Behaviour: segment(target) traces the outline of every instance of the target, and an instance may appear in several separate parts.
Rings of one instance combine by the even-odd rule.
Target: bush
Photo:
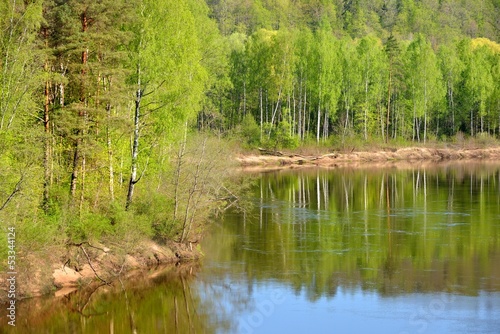
[[[275,142],[275,148],[296,148],[299,143],[297,137],[291,134],[291,125],[288,121],[284,121],[280,122],[273,132],[273,138]]]
[[[111,224],[109,218],[94,212],[84,212],[79,215],[74,215],[70,216],[68,226],[67,234],[71,241],[77,243],[92,240],[99,240],[105,235],[110,235],[114,232]]]
[[[477,134],[477,144],[480,146],[484,147],[493,146],[497,144],[498,142],[495,137],[486,132],[482,132]]]
[[[259,145],[260,141],[260,129],[254,118],[251,114],[246,114],[242,121],[240,128],[240,136],[243,140],[246,145],[253,147]]]

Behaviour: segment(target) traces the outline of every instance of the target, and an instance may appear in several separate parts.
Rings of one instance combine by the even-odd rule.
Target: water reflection
[[[18,317],[15,328],[10,328],[12,332],[25,333],[169,333],[208,333],[227,332],[230,328],[231,324],[229,320],[219,316],[215,322],[211,320],[214,304],[210,300],[202,299],[197,289],[193,289],[194,275],[197,269],[190,267],[180,267],[146,273],[131,279],[124,279],[111,286],[99,285],[59,298],[48,297],[29,300],[20,303],[17,312]],[[0,332],[8,326],[1,323]]]
[[[453,292],[476,295],[481,291],[500,291],[500,285],[500,255],[499,237],[500,225],[500,175],[498,165],[468,165],[445,165],[433,168],[369,170],[355,169],[282,171],[263,174],[259,177],[254,193],[256,208],[250,213],[229,215],[206,244],[207,252],[213,256],[210,262],[230,266],[232,276],[254,281],[276,280],[292,287],[298,294],[304,288],[311,300],[334,295],[339,287],[360,287],[386,295],[420,292]]]

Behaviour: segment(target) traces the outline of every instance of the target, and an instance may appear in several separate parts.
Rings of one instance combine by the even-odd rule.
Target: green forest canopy
[[[319,142],[335,138],[426,141],[454,136],[459,132],[473,136],[500,136],[500,1],[436,1],[388,0],[384,1],[288,0],[221,1],[181,0],[91,0],[21,1],[3,0],[0,4],[0,166],[0,217],[1,221],[28,221],[36,232],[49,216],[68,225],[45,225],[55,229],[73,226],[73,232],[84,239],[90,231],[83,221],[93,221],[94,233],[105,233],[126,216],[124,210],[132,207],[134,226],[180,225],[186,227],[190,206],[197,198],[188,191],[184,219],[177,216],[181,174],[173,172],[172,146],[184,137],[188,127],[213,131],[224,136],[241,136],[248,144],[274,147],[293,146],[308,139]],[[139,194],[149,194],[147,201],[133,191],[140,180]],[[200,168],[184,177],[198,180]],[[184,156],[185,144],[177,151],[179,160]],[[165,209],[176,212],[167,220]],[[64,216],[65,208],[75,215]],[[147,189],[157,189],[153,197]]]

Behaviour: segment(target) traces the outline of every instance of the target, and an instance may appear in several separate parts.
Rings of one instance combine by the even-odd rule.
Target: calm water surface
[[[408,169],[352,169],[281,171],[259,175],[253,196],[255,209],[246,213],[230,213],[215,229],[204,245],[207,254],[199,290],[205,300],[218,300],[220,313],[228,315],[234,326],[230,331],[241,333],[367,333],[500,333],[500,175],[498,165],[449,165],[440,167]]]
[[[228,212],[223,220],[218,220],[202,246],[206,256],[200,269],[183,268],[160,275],[145,285],[133,283],[115,293],[99,293],[90,297],[73,295],[58,303],[61,314],[51,314],[36,325],[40,332],[129,333],[135,330],[139,333],[479,333],[500,333],[500,164],[456,164],[409,169],[348,169],[284,171],[253,174],[254,185],[248,199],[254,206],[244,212]]]

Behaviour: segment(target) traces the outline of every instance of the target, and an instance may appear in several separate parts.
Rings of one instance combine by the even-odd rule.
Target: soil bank
[[[310,155],[288,154],[282,152],[272,151],[264,151],[264,154],[252,154],[240,155],[236,158],[242,168],[249,170],[253,170],[283,168],[288,168],[309,167],[313,166],[329,168],[348,166],[357,166],[378,165],[382,166],[396,163],[400,164],[422,162],[430,162],[434,163],[446,161],[476,161],[487,160],[500,161],[500,147],[478,148],[441,148],[411,147],[410,148],[388,149],[380,151],[336,152],[319,155]]]
[[[16,275],[16,299],[24,299],[53,293],[57,296],[61,296],[96,282],[100,284],[110,284],[119,278],[128,278],[155,267],[166,265],[176,265],[182,262],[194,261],[202,257],[202,252],[194,245],[171,242],[161,245],[150,240],[144,240],[125,250],[122,245],[106,245],[86,242],[79,244],[67,245],[65,249],[58,248],[45,250],[42,254],[17,254],[18,269]],[[0,304],[7,302],[6,275],[0,275]]]

